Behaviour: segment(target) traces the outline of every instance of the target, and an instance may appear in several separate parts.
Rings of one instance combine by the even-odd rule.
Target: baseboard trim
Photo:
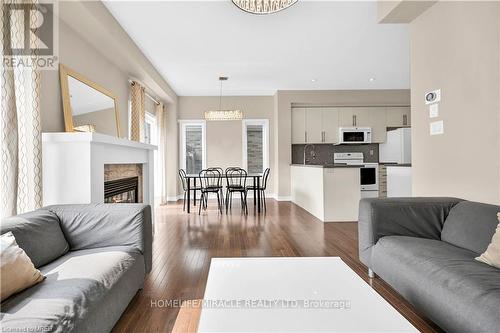
[[[274,199],[277,201],[291,201],[291,197],[289,196],[277,196],[276,194],[272,193],[266,193],[266,198],[269,199]],[[167,199],[168,202],[175,202],[183,199],[183,194],[180,194],[176,196],[168,196]],[[248,198],[253,198],[253,191],[249,191],[248,196]]]

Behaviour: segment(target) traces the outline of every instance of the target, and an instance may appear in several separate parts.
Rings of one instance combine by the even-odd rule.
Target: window
[[[181,121],[181,168],[185,169],[187,174],[197,174],[205,167],[206,163],[205,134],[205,121]]]
[[[157,133],[156,116],[153,115],[146,111],[145,120],[145,121],[144,143],[155,145],[159,144],[158,143],[157,140]]]
[[[268,120],[243,120],[243,150],[244,166],[248,173],[261,173],[269,166],[269,140]]]

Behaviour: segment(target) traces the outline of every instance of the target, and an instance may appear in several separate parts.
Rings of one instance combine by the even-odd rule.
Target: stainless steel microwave
[[[339,144],[366,144],[372,142],[372,129],[369,127],[339,127]]]

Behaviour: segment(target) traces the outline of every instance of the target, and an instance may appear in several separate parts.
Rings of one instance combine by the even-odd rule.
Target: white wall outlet
[[[444,123],[441,119],[440,121],[431,122],[430,125],[430,135],[439,135],[444,133]]]
[[[439,104],[435,103],[436,104],[431,104],[429,107],[429,117],[431,118],[435,118],[439,116]]]
[[[425,103],[426,105],[440,102],[441,98],[441,93],[440,89],[436,89],[438,90],[431,91],[426,93],[425,96]]]

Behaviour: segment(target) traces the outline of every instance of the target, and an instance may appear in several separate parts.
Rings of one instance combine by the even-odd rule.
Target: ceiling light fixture
[[[231,0],[237,7],[246,12],[259,15],[275,13],[290,7],[299,0]]]
[[[375,80],[375,78],[371,77],[373,78],[369,78],[369,82],[374,82]]]
[[[312,81],[310,82],[314,83],[318,80],[314,78],[310,80]]]
[[[223,82],[228,80],[228,77],[221,76],[219,77],[220,85],[219,108],[218,110],[213,110],[205,111],[204,116],[206,120],[212,121],[231,120],[240,120],[243,118],[243,114],[241,110],[222,110],[222,86]]]

